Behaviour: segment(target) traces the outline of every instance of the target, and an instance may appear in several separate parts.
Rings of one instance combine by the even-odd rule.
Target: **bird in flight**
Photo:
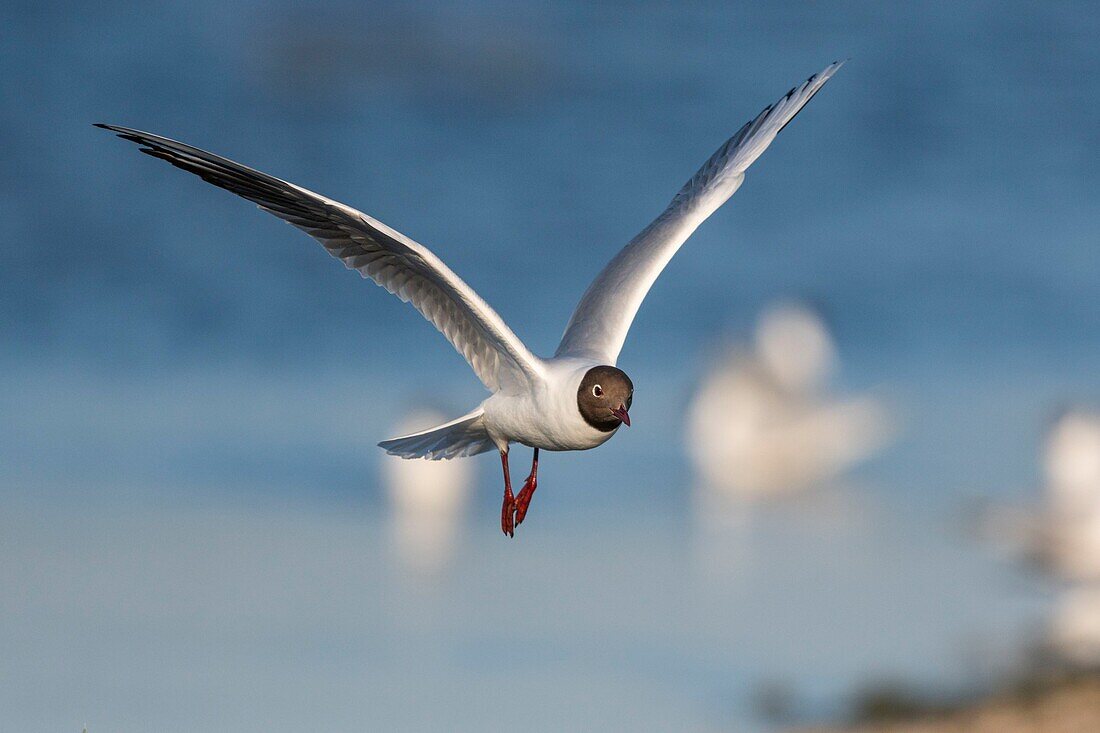
[[[181,142],[129,128],[103,124],[97,125],[141,146],[140,150],[249,200],[317,239],[332,256],[415,307],[461,353],[491,395],[471,412],[439,426],[379,443],[388,453],[405,458],[449,459],[498,449],[505,477],[500,529],[510,537],[526,516],[536,486],[539,451],[587,450],[599,446],[630,421],[634,384],[615,364],[636,313],[654,281],[691,233],[740,187],[746,170],[844,63],[835,62],[764,109],[721,146],[685,184],[662,213],[618,253],[596,277],[582,297],[552,358],[539,358],[511,331],[498,314],[472,289],[427,248],[360,211],[300,187]],[[513,493],[508,460],[512,442],[533,448],[532,469],[517,495]]]

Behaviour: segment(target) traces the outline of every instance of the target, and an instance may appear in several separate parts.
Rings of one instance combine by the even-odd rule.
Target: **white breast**
[[[607,441],[617,431],[603,432],[589,425],[581,416],[577,401],[577,393],[584,374],[597,363],[588,360],[572,359],[556,359],[545,362],[547,369],[547,378],[530,391],[517,395],[496,393],[482,403],[485,425],[494,442],[502,451],[509,442],[517,442],[532,447],[556,451],[591,449]]]

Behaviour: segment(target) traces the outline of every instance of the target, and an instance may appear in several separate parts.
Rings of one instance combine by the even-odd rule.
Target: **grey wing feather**
[[[522,388],[542,373],[541,361],[534,356],[488,304],[428,249],[360,211],[295,185],[178,141],[129,128],[96,124],[142,146],[140,150],[244,198],[302,230],[319,241],[332,256],[415,307],[462,354],[482,382],[492,391]]]

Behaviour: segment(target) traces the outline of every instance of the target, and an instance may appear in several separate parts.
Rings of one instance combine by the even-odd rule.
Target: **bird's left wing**
[[[585,357],[610,365],[615,364],[637,310],[657,277],[690,234],[737,190],[743,180],[745,171],[762,153],[782,130],[836,72],[844,62],[836,62],[788,92],[782,99],[767,107],[717,150],[695,175],[686,183],[663,213],[619,252],[599,274],[582,297],[565,331],[555,356]]]
[[[448,339],[490,391],[520,389],[542,374],[542,364],[482,298],[428,249],[366,214],[300,187],[191,146],[156,135],[122,127],[100,124],[96,125],[142,146],[141,150],[246,199],[311,235],[334,257],[413,306]]]

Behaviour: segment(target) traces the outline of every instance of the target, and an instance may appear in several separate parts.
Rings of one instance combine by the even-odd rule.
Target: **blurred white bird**
[[[1047,437],[1044,464],[1047,479],[1045,490],[1047,505],[1043,536],[1043,555],[1061,576],[1072,581],[1100,581],[1100,415],[1076,410],[1068,412],[1057,421]]]
[[[1092,667],[1100,664],[1100,415],[1077,409],[1066,412],[1052,427],[1047,436],[1044,455],[1046,512],[1041,527],[1039,552],[1047,567],[1069,584],[1057,600],[1050,624],[1050,640],[1054,648],[1065,661],[1073,665]]]
[[[716,364],[703,380],[690,406],[688,417],[688,446],[703,487],[729,496],[760,498],[796,492],[833,478],[880,448],[890,438],[891,426],[885,408],[869,396],[843,400],[828,398],[824,388],[837,363],[836,350],[823,321],[812,311],[799,305],[783,304],[767,310],[759,319],[752,351],[736,350]]]
[[[427,248],[352,207],[189,145],[131,128],[98,125],[140,145],[142,151],[251,201],[316,238],[330,254],[417,308],[457,348],[492,395],[471,412],[447,423],[380,443],[389,453],[406,458],[449,458],[498,449],[505,479],[500,528],[510,536],[525,517],[537,483],[538,450],[587,450],[605,443],[629,417],[634,384],[615,364],[637,311],[659,274],[694,230],[738,190],[749,167],[843,64],[836,61],[767,107],[724,143],[679,191],[664,211],[609,262],[581,297],[553,358],[535,356],[485,301]],[[531,471],[518,495],[512,493],[508,457],[511,442],[534,448]]]
[[[393,537],[398,556],[407,568],[422,575],[434,575],[444,568],[452,556],[473,479],[473,469],[470,462],[454,461],[407,460],[393,456],[385,456],[381,468],[391,505]],[[412,432],[438,423],[444,418],[440,413],[429,410],[419,410],[408,415],[396,428],[401,432]]]
[[[1045,437],[1042,460],[1044,481],[1041,490],[1043,503],[1041,507],[1011,506],[991,506],[981,515],[980,532],[985,540],[1035,560],[1050,574],[1070,583],[1100,581],[1100,415],[1077,409],[1066,412],[1051,425]]]
[[[1100,415],[1078,407],[1064,412],[1049,428],[1044,443],[1042,459],[1044,477],[1042,508],[992,506],[983,514],[981,528],[984,538],[1004,548],[1037,561],[1040,567],[1062,584],[1050,618],[1048,632],[1050,645],[1064,661],[1072,665],[1100,666]]]
[[[1095,669],[1100,663],[1100,584],[1089,584],[1071,588],[1063,592],[1056,603],[1050,626],[1050,643],[1061,658],[1072,665]]]

